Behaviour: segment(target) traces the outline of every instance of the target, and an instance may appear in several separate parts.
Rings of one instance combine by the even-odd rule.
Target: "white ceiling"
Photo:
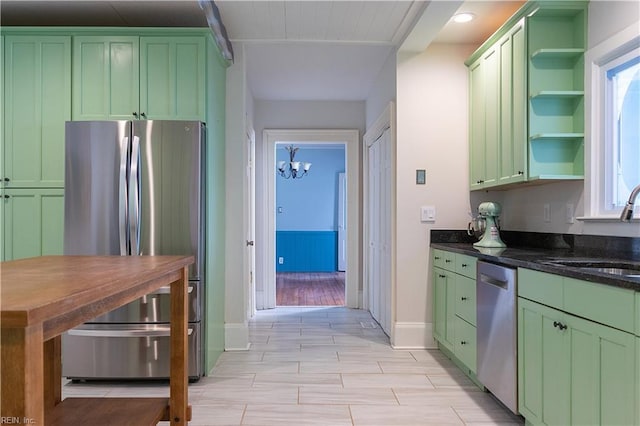
[[[442,0],[426,1],[339,0],[335,1],[292,0],[280,1],[217,0],[216,4],[228,33],[236,48],[242,43],[246,45],[248,82],[256,99],[283,100],[364,100],[390,53],[404,42],[410,29],[415,28],[413,40],[407,40],[405,44],[423,48],[430,42],[479,44],[525,2],[521,1]],[[197,0],[62,1],[46,0],[0,0],[0,25],[167,26],[208,26]],[[475,12],[477,19],[466,25],[446,23],[455,10]]]

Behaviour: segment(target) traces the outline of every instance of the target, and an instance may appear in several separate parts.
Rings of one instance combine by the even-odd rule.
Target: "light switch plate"
[[[435,222],[436,220],[436,210],[435,206],[422,206],[421,209],[421,221],[424,222]]]

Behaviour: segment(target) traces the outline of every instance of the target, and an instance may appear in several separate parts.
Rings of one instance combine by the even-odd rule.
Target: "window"
[[[640,56],[634,50],[610,63],[606,73],[606,85],[605,126],[606,131],[605,142],[609,154],[605,170],[605,174],[608,181],[605,190],[606,204],[613,210],[619,209],[625,205],[633,188],[640,183]]]
[[[621,211],[634,187],[640,184],[640,36],[637,31],[637,26],[631,26],[591,49],[585,54],[586,88],[585,98],[587,113],[588,128],[587,141],[587,172],[585,182],[585,218],[618,220]]]

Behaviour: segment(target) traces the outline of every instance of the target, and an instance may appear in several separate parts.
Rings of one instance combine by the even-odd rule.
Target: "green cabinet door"
[[[552,425],[626,425],[637,424],[637,404],[639,399],[637,382],[636,339],[632,334],[567,314],[519,297],[518,302],[518,350],[519,410],[530,423]]]
[[[66,36],[6,36],[4,46],[4,123],[3,158],[4,172],[5,188],[63,187],[64,178],[64,141],[65,121],[71,120],[71,38]]]
[[[625,332],[590,321],[571,316],[567,316],[569,350],[571,355],[570,363],[571,397],[571,425],[627,425],[638,424],[635,411],[640,397],[637,393],[635,379],[639,374],[635,364],[635,336]]]
[[[2,214],[3,220],[3,260],[8,260],[45,255],[59,255],[63,253],[64,201],[64,189],[4,189]]]
[[[526,164],[527,147],[526,108],[527,103],[526,92],[526,44],[524,24],[523,18],[498,42],[499,49],[500,75],[499,83],[500,87],[499,121],[500,125],[499,134],[499,163],[498,184],[504,184],[525,181],[527,169]]]
[[[455,273],[438,268],[434,268],[434,304],[433,308],[434,312],[434,337],[444,346],[452,352],[454,351],[455,313]]]
[[[485,110],[484,106],[485,92],[482,62],[482,58],[480,58],[469,67],[470,77],[470,144],[469,144],[470,186],[471,190],[483,188],[482,185],[485,173]]]
[[[139,36],[75,36],[73,42],[73,120],[128,120],[136,118],[139,111]]]
[[[569,403],[570,399],[570,356],[565,330],[560,330],[559,324],[565,324],[564,313],[524,299],[518,298],[518,375],[519,409],[529,422],[536,424],[559,425],[570,425]]]
[[[149,36],[140,38],[140,111],[147,119],[205,120],[205,100],[206,87],[205,82],[206,60],[205,39],[201,37],[157,37]]]

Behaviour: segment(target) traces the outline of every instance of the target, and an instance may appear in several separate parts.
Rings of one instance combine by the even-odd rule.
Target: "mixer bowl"
[[[481,239],[483,235],[486,228],[486,222],[485,218],[480,216],[481,217],[474,218],[468,223],[467,234],[474,237],[479,240]]]

